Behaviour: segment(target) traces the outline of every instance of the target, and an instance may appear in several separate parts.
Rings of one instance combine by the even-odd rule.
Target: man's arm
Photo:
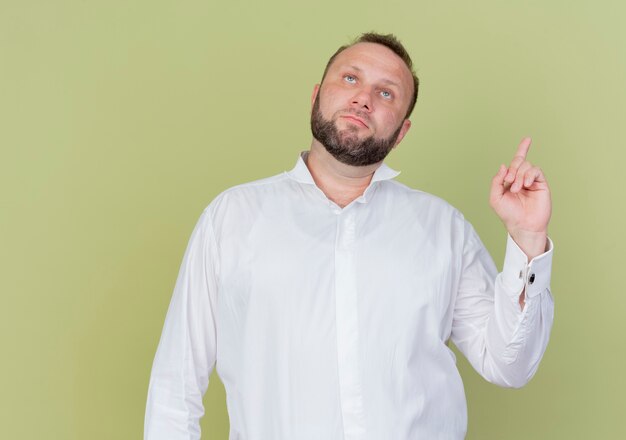
[[[495,265],[470,224],[465,225],[462,272],[455,305],[451,339],[465,355],[473,366],[485,379],[503,386],[521,387],[532,378],[547,346],[553,319],[553,300],[549,289],[553,244],[547,237],[547,228],[551,213],[551,204],[549,188],[541,170],[525,160],[530,144],[530,138],[524,138],[520,144],[513,160],[508,168],[503,165],[492,181],[490,196],[490,204],[504,223],[509,233],[503,271],[496,276]]]
[[[541,169],[526,160],[532,139],[527,137],[522,140],[518,147],[517,151],[508,168],[502,165],[492,180],[489,202],[491,206],[504,224],[511,237],[530,260],[547,251],[548,244],[547,235],[548,224],[551,216],[551,199],[549,187]],[[519,299],[520,308],[525,306],[525,291],[521,292]]]
[[[553,300],[549,289],[552,254],[552,242],[547,252],[530,260],[509,235],[507,242],[507,249],[502,273],[498,274],[492,259],[469,223],[466,223],[462,273],[455,303],[451,339],[470,362],[476,371],[487,380],[500,386],[517,388],[526,384],[535,373],[547,346],[553,319]],[[526,302],[524,308],[520,308],[519,299],[522,292],[526,292]]]
[[[144,440],[200,439],[200,430],[199,419],[204,413],[202,398],[208,386],[208,381],[216,360],[216,332],[214,314],[216,303],[216,276],[217,252],[208,208],[200,218],[193,232],[186,250],[166,318],[162,334],[152,368],[145,417]]]

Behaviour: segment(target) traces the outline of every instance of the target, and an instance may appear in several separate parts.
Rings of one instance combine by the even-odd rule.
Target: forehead
[[[372,43],[357,43],[338,54],[332,64],[329,68],[329,72],[352,67],[355,67],[364,72],[372,81],[377,80],[385,80],[397,83],[407,90],[412,90],[413,84],[413,79],[412,74],[402,59],[390,49],[380,44]]]

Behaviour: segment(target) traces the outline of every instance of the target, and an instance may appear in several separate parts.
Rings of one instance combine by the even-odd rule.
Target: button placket
[[[338,369],[341,405],[345,440],[362,440],[365,435],[365,420],[363,408],[362,383],[359,365],[358,303],[356,283],[356,271],[354,257],[356,234],[356,221],[354,209],[347,209],[337,216],[337,232],[335,248],[335,287],[336,309],[337,348]]]

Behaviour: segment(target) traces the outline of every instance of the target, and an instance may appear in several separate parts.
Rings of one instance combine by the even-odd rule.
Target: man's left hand
[[[551,214],[551,202],[550,191],[546,180],[540,168],[532,165],[526,158],[532,139],[527,137],[522,140],[509,167],[502,165],[492,181],[490,195],[490,205],[503,222],[510,235],[526,254],[529,260],[545,252],[547,243],[547,229]]]

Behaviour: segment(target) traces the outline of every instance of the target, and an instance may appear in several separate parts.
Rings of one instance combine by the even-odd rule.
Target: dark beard
[[[320,142],[333,157],[342,163],[353,166],[365,166],[374,164],[382,161],[389,153],[394,146],[398,136],[402,127],[402,122],[391,136],[385,139],[378,139],[370,136],[362,140],[358,139],[358,127],[352,125],[344,131],[340,132],[333,121],[324,119],[321,113],[319,104],[320,98],[318,94],[314,103],[311,116],[311,129],[313,137]]]

